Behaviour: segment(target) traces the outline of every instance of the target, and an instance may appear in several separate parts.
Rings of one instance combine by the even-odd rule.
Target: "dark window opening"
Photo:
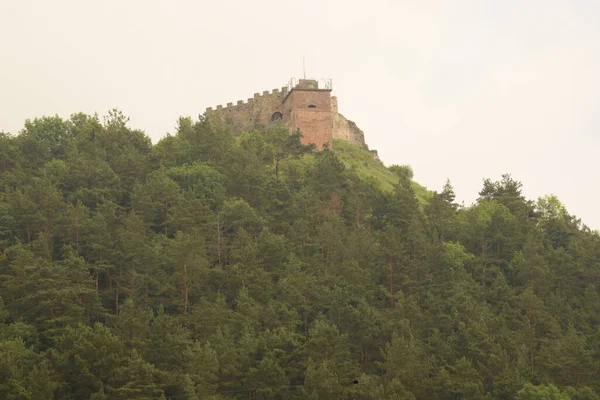
[[[307,107],[310,108],[317,108],[316,105],[312,104],[311,104]]]
[[[271,120],[271,121],[275,121],[283,119],[282,118],[282,114],[280,112],[276,112],[272,115]]]

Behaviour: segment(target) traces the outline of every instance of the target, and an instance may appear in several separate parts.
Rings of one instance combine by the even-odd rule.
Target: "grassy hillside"
[[[370,152],[356,145],[350,143],[344,140],[334,139],[333,148],[335,152],[347,168],[354,170],[362,179],[374,181],[378,186],[384,190],[392,190],[398,179],[395,173],[391,171],[380,161],[375,160]],[[430,192],[423,186],[413,181],[413,187],[420,203],[424,204],[428,198]]]

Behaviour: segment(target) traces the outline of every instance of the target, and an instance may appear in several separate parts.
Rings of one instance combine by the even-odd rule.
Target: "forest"
[[[568,211],[554,195],[533,200],[524,198],[520,182],[508,174],[484,180],[476,202],[468,206],[457,204],[451,183],[417,197],[410,166],[393,165],[385,169],[395,177],[390,189],[344,164],[337,146],[319,152],[301,143],[301,132],[290,133],[284,126],[275,124],[238,135],[216,119],[180,117],[173,132],[155,144],[121,112],[113,109],[104,117],[79,113],[64,119],[53,115],[27,120],[19,134],[0,133],[0,399],[404,399],[517,399],[600,400],[600,236]]]

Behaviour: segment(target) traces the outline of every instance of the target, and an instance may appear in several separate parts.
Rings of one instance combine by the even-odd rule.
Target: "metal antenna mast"
[[[305,62],[305,58],[303,55],[303,74],[305,80],[306,78],[306,73]]]

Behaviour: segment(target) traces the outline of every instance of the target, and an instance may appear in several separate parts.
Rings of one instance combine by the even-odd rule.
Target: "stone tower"
[[[299,129],[303,136],[303,142],[315,144],[317,149],[321,149],[326,145],[331,148],[333,136],[333,120],[331,94],[331,88],[320,89],[316,80],[312,80],[300,79],[298,84],[290,89],[285,95],[282,102],[282,117],[284,122],[288,123],[292,130]]]

